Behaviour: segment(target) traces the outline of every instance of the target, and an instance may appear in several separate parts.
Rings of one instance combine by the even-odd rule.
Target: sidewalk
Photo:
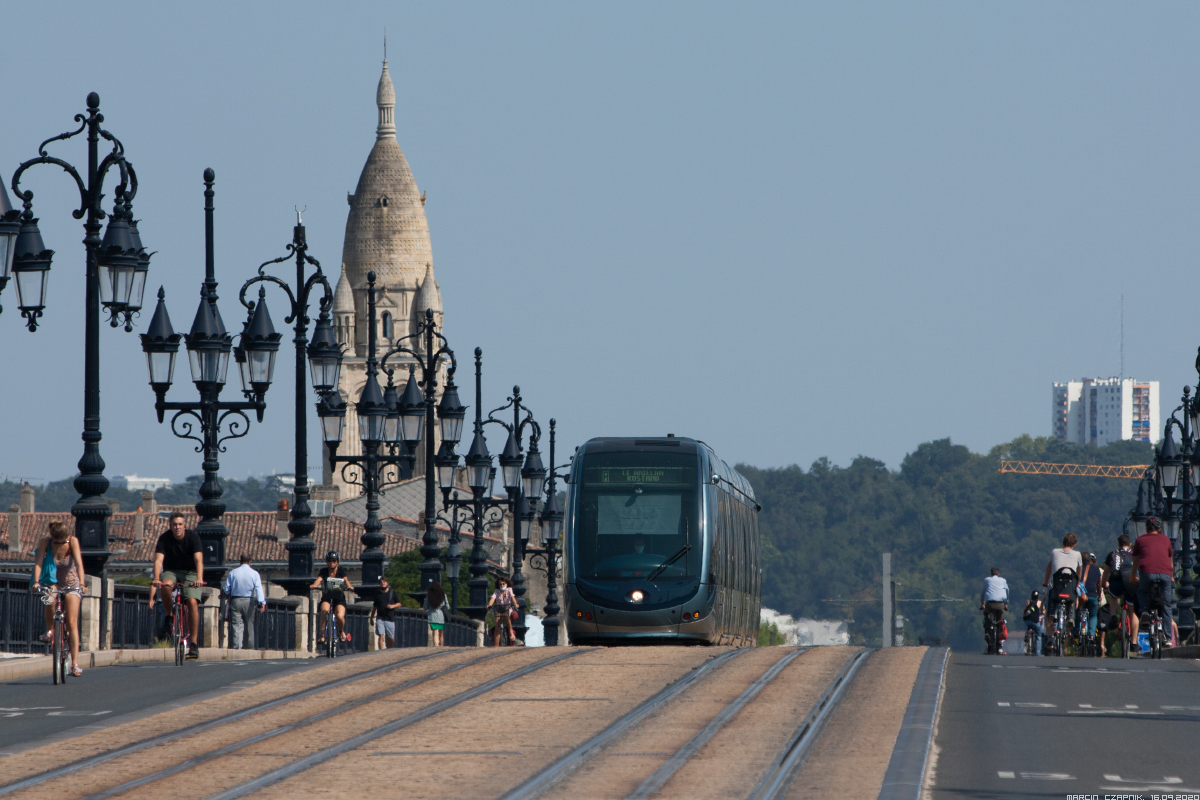
[[[118,664],[163,662],[174,663],[174,650],[170,648],[150,648],[146,649],[124,649],[80,652],[80,665],[84,670]],[[306,659],[315,657],[315,653],[293,651],[216,648],[201,648],[199,661],[222,661]],[[48,654],[29,657],[7,658],[0,660],[0,682],[34,676],[49,676],[51,672],[51,658]]]

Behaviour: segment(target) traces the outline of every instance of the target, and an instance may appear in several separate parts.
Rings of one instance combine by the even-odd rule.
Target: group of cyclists
[[[1114,648],[1121,648],[1123,657],[1142,653],[1138,634],[1144,630],[1151,636],[1150,647],[1153,655],[1178,642],[1178,630],[1172,614],[1174,606],[1173,543],[1162,531],[1161,521],[1151,517],[1146,523],[1146,532],[1133,541],[1124,533],[1117,538],[1117,546],[1100,563],[1096,554],[1077,550],[1078,538],[1073,532],[1064,535],[1061,547],[1053,549],[1045,569],[1041,592],[1034,590],[1021,613],[1026,627],[1025,652],[1029,655],[1081,655],[1102,657],[1115,654]],[[1003,654],[1007,631],[1004,615],[1009,609],[1009,586],[998,568],[992,568],[980,594],[980,610],[984,612],[984,629],[988,653]]]
[[[198,660],[201,589],[204,585],[203,545],[195,531],[186,529],[184,514],[176,512],[168,517],[168,529],[159,536],[155,548],[149,604],[152,609],[159,600],[165,613],[159,632],[160,638],[176,630],[182,635],[187,660]],[[64,522],[51,521],[48,534],[37,546],[30,590],[44,597],[46,632],[39,637],[42,642],[52,646],[56,635],[54,613],[60,597],[64,623],[61,636],[69,640],[70,664],[69,673],[77,677],[83,675],[79,662],[79,607],[86,588],[84,566],[79,541]],[[324,644],[327,615],[336,622],[329,627],[339,643],[350,641],[345,626],[347,596],[354,589],[341,566],[337,551],[326,553],[326,564],[310,587],[320,588],[319,617],[320,644]],[[518,645],[513,626],[519,606],[508,577],[500,576],[487,604],[495,619],[490,631],[494,644]],[[441,646],[449,607],[439,583],[429,588],[436,591],[432,603],[428,597],[425,606],[430,618],[431,642]],[[390,647],[395,636],[383,614],[376,631]],[[401,605],[393,592],[386,607],[391,610]],[[177,612],[181,617],[178,627],[173,617]]]

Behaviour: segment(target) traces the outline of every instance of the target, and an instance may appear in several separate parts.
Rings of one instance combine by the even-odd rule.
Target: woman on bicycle
[[[78,620],[82,593],[86,590],[83,584],[84,570],[79,541],[63,522],[55,520],[49,523],[49,535],[40,542],[35,556],[32,589],[35,593],[40,591],[42,578],[54,583],[57,590],[63,593],[63,604],[69,638],[72,675],[78,677],[82,675],[82,670],[78,663],[79,643]],[[46,634],[41,635],[40,640],[47,643],[52,642],[54,605],[45,605]]]
[[[322,593],[319,606],[318,645],[325,643],[326,616],[332,608],[336,617],[337,634],[339,641],[347,641],[344,631],[345,627],[346,591],[354,591],[345,573],[340,572],[339,564],[340,560],[337,552],[330,550],[326,556],[326,566],[319,571],[318,577],[309,588],[322,588]]]
[[[421,607],[427,610],[430,630],[430,642],[432,646],[439,647],[444,646],[444,632],[446,617],[449,613],[449,605],[444,590],[438,581],[434,581],[429,586]]]
[[[508,578],[500,576],[497,581],[495,590],[487,603],[487,607],[497,606],[494,613],[496,621],[493,631],[493,641],[495,646],[499,646],[501,626],[503,625],[507,632],[509,646],[515,646],[516,641],[512,625],[512,616],[516,609],[516,599]]]

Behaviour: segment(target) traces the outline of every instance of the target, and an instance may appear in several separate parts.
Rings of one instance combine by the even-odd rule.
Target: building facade
[[[1080,444],[1104,445],[1114,441],[1131,440],[1153,443],[1159,438],[1159,382],[1116,378],[1085,378],[1081,380],[1052,384],[1052,436]]]
[[[431,242],[425,210],[425,194],[420,192],[395,135],[395,94],[385,58],[376,96],[377,116],[376,141],[361,172],[355,192],[347,197],[350,208],[346,225],[340,275],[335,292],[333,312],[336,335],[345,352],[339,390],[348,407],[339,454],[356,455],[362,454],[354,406],[365,384],[368,341],[367,275],[376,272],[377,332],[378,356],[382,356],[394,343],[414,332],[430,309],[440,332],[443,318],[442,301],[434,275]],[[360,487],[344,478],[356,478],[355,468],[331,472],[324,458],[324,484],[338,487],[342,500],[360,495]],[[398,393],[402,394],[413,358],[399,357],[388,361]],[[417,457],[416,475],[423,473],[424,443]],[[438,370],[439,395],[444,382],[445,363]],[[385,389],[389,375],[382,372],[377,379]]]

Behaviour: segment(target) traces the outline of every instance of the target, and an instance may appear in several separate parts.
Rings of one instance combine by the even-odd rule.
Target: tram
[[[708,445],[697,440],[670,435],[656,438],[596,438],[578,449],[572,464],[565,521],[564,559],[567,631],[572,644],[697,644],[753,646],[757,643],[761,597],[757,514],[760,509],[748,481],[722,461]]]

